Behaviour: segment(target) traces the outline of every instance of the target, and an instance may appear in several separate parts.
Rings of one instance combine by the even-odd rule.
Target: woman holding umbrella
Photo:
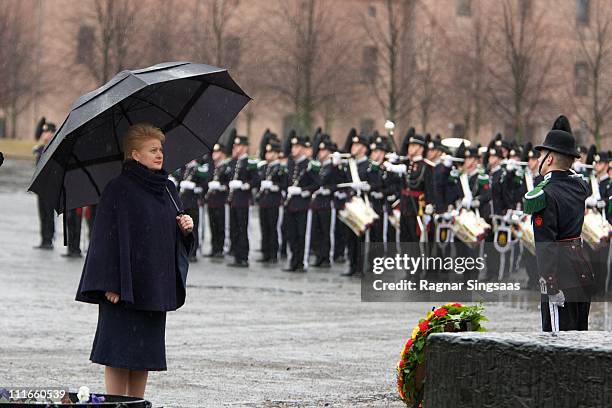
[[[164,154],[162,144],[166,137],[159,128],[142,123],[129,127],[122,141],[124,160],[121,174],[106,185],[99,203],[91,240],[75,300],[99,304],[98,323],[90,358],[92,362],[104,365],[107,394],[143,397],[149,371],[166,371],[165,346],[166,312],[178,309],[185,303],[185,260],[194,239],[192,232],[193,222],[189,216],[177,211],[181,204],[175,187],[163,168]]]

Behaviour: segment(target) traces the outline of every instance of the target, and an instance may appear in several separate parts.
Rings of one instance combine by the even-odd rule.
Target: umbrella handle
[[[177,216],[180,216],[185,215],[185,211],[179,209],[179,208],[177,204],[169,190],[167,186],[166,185],[166,190],[177,212]]]

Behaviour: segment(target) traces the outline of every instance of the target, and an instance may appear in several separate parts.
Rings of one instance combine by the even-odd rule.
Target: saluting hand
[[[176,218],[178,225],[182,232],[186,235],[192,232],[194,224],[193,219],[188,215],[183,214],[185,215],[177,216]]]
[[[120,299],[120,295],[116,293],[108,291],[104,293],[107,300],[114,304],[118,303]]]

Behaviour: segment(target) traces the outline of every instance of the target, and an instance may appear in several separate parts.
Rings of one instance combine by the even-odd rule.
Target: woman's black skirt
[[[97,328],[90,358],[92,362],[117,368],[148,371],[166,371],[165,336],[166,312],[156,312],[127,309],[120,304],[112,304],[104,302],[99,305],[99,312]]]

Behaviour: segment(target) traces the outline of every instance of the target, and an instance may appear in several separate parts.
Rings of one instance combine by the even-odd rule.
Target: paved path
[[[250,270],[238,270],[202,258],[190,268],[187,304],[178,311],[169,313],[166,336],[168,372],[151,373],[146,395],[157,407],[216,407],[229,406],[252,407],[402,407],[395,395],[395,366],[400,350],[416,322],[433,305],[412,303],[360,303],[360,281],[340,277],[341,267],[298,275],[283,273],[277,268],[264,268],[252,261]],[[31,163],[8,161],[0,170],[0,385],[29,386],[68,386],[72,391],[85,384],[95,391],[103,391],[103,368],[88,361],[97,319],[97,306],[75,302],[74,298],[83,260],[67,260],[59,256],[64,250],[58,233],[55,250],[50,252],[31,249],[39,240],[35,196],[24,191],[31,174]],[[536,304],[517,305],[488,305],[486,311],[491,321],[485,327],[498,331],[539,330],[539,311]],[[256,222],[251,222],[251,259],[256,259],[259,235]],[[590,324],[595,328],[602,328],[601,310],[595,310]]]

